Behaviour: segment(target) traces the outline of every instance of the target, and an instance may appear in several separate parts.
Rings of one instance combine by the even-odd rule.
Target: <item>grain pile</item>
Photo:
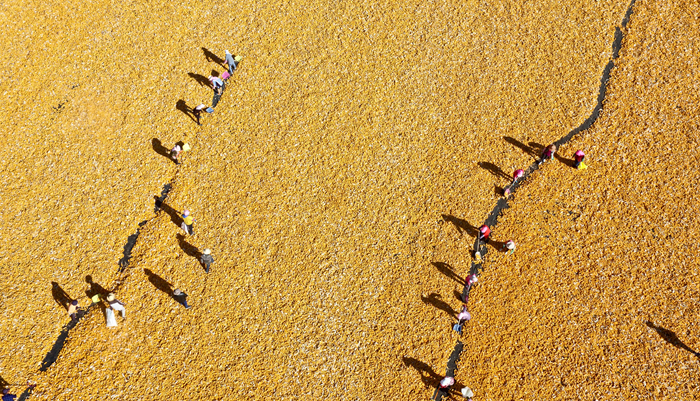
[[[528,179],[492,234],[496,242],[514,238],[520,245],[514,256],[490,253],[480,287],[471,294],[473,318],[465,334],[466,350],[458,366],[457,381],[470,386],[484,400],[525,399],[594,399],[687,400],[697,398],[698,357],[692,352],[700,352],[698,305],[700,295],[697,245],[700,240],[696,190],[698,157],[699,67],[697,52],[700,8],[697,4],[659,4],[637,0],[618,61],[611,76],[605,107],[596,125],[577,140],[562,148],[559,155],[567,160],[553,161]],[[587,153],[589,167],[584,173],[567,166],[577,148]]]
[[[260,3],[246,1],[212,6],[150,2],[65,4],[49,1],[29,8],[18,2],[8,5],[1,16],[8,43],[2,59],[2,125],[9,145],[0,149],[0,170],[6,183],[0,202],[6,213],[0,248],[3,282],[12,284],[1,296],[4,316],[2,378],[17,383],[28,377],[39,382],[36,399],[166,399],[194,393],[205,399],[230,399],[254,393],[263,400],[301,397],[369,399],[399,395],[414,399],[426,398],[442,372],[455,337],[449,328],[460,305],[452,293],[460,285],[442,274],[450,269],[461,275],[468,268],[469,226],[481,223],[513,169],[529,164],[533,157],[514,150],[512,144],[548,143],[583,121],[595,104],[599,76],[610,55],[610,39],[627,5],[609,1],[587,1],[565,6],[553,1],[515,6],[506,2],[404,2],[393,4],[304,2]],[[129,320],[109,331],[97,310],[79,322],[57,362],[45,374],[34,373],[68,318],[51,296],[51,281],[85,305],[86,274],[108,289],[120,279],[119,298],[127,304]],[[175,106],[181,100],[190,106],[209,101],[211,91],[197,83],[221,66],[205,58],[204,48],[222,56],[224,48],[245,56],[220,104],[200,129]],[[148,280],[145,270],[189,294],[193,308],[186,312]],[[129,270],[120,277],[117,266],[127,239],[145,219]],[[178,169],[160,153],[185,137],[193,148]],[[177,237],[177,214],[187,206],[196,218],[194,237]],[[169,181],[174,184],[164,213],[153,215],[153,199]],[[196,254],[204,248],[212,248],[216,261],[209,276],[196,263]],[[444,221],[457,219],[468,232],[461,234]]]

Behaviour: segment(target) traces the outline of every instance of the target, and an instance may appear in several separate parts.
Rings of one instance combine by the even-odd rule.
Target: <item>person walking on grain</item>
[[[121,301],[117,300],[114,293],[109,293],[106,299],[107,299],[108,302],[111,308],[115,310],[121,311],[122,318],[125,319],[125,309],[124,305]]]
[[[541,164],[546,161],[551,159],[554,155],[557,149],[557,147],[555,144],[551,144],[544,150],[542,154],[541,159],[537,164]]]
[[[215,93],[220,95],[223,91],[224,82],[219,78],[213,76],[209,76],[209,80]]]
[[[200,119],[202,114],[200,114],[204,111],[208,113],[213,113],[213,109],[203,104],[197,105],[194,109],[193,113],[196,119],[197,124],[201,126],[201,124]]]
[[[484,243],[484,244],[488,243],[491,231],[489,227],[485,224],[480,227],[479,232],[479,241]]]
[[[188,305],[186,298],[187,298],[187,294],[176,288],[173,292],[173,297],[177,302],[181,304],[188,310],[191,306]]]
[[[439,385],[439,391],[449,394],[451,386],[454,385],[455,381],[454,377],[449,376],[445,376],[440,382]]]
[[[242,60],[242,56],[239,55],[234,58],[228,50],[226,50],[225,53],[225,65],[227,66],[229,74],[233,74],[233,73],[236,69],[238,64]]]
[[[209,274],[210,267],[214,260],[210,249],[205,249],[201,258],[201,262],[205,267],[205,272]]]
[[[176,164],[180,164],[179,161],[179,156],[182,149],[180,146],[181,145],[176,144],[171,150],[171,157],[175,163]]]
[[[504,246],[507,250],[507,255],[509,255],[513,254],[516,248],[516,245],[514,241],[510,240],[508,240]]]
[[[74,300],[69,304],[68,309],[68,313],[71,319],[74,320],[77,318],[77,313],[79,308],[78,305],[78,300]]]
[[[579,169],[586,169],[587,167],[585,163],[583,163],[584,158],[585,160],[585,155],[583,151],[579,150],[577,150],[574,155],[574,163],[573,167]]]
[[[517,180],[524,176],[524,170],[520,169],[518,169],[514,171],[513,176],[513,180],[511,184],[504,190],[504,195],[507,196],[512,192],[512,187],[516,184]]]
[[[189,210],[185,209],[183,212],[183,217],[182,215],[183,222],[181,228],[189,235],[193,235],[193,222],[194,220],[191,215]]]

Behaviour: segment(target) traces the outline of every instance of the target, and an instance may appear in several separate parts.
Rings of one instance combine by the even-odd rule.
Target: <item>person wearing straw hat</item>
[[[507,250],[507,255],[509,255],[513,254],[516,248],[516,245],[514,241],[512,240],[508,240],[505,244],[504,246]]]
[[[188,305],[186,298],[187,298],[187,294],[178,289],[175,289],[172,296],[177,302],[181,304],[188,310],[191,306]]]
[[[472,400],[472,398],[474,395],[473,391],[468,387],[465,387],[461,389],[461,392],[462,396],[470,401]]]
[[[108,302],[111,308],[115,310],[121,311],[122,318],[125,319],[125,309],[124,305],[121,301],[117,300],[114,293],[109,293],[106,299],[107,299]]]
[[[210,267],[214,260],[210,249],[205,249],[201,258],[201,263],[204,265],[206,274],[207,273],[209,273]]]

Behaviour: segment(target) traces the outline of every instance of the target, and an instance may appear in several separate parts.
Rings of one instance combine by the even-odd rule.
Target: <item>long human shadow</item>
[[[74,300],[60,287],[60,285],[56,282],[52,282],[52,295],[55,301],[62,307],[68,311],[68,304]]]
[[[215,54],[206,48],[205,47],[201,47],[205,57],[208,62],[214,62],[218,64],[222,67],[224,67],[224,62],[225,60],[219,57]]]
[[[449,278],[455,280],[458,284],[465,285],[465,281],[459,276],[449,264],[442,262],[431,262],[432,265],[436,267],[439,271]]]
[[[465,220],[455,217],[455,216],[443,214],[442,217],[444,221],[452,223],[457,229],[460,234],[465,233],[469,236],[476,237],[478,233],[478,229],[474,226],[473,226]]]
[[[98,295],[103,299],[110,293],[103,287],[99,284],[94,282],[91,275],[87,275],[85,278],[85,282],[91,286],[85,292],[88,298],[92,298],[93,296]]]
[[[457,312],[452,309],[446,302],[440,299],[442,297],[436,293],[432,293],[426,297],[421,295],[421,299],[424,303],[432,305],[438,309],[448,313],[451,317],[456,318]]]
[[[620,27],[616,27],[612,48],[612,57],[606,65],[603,71],[600,81],[599,92],[596,105],[589,116],[584,122],[554,143],[559,148],[568,142],[576,135],[583,131],[589,129],[599,116],[602,108],[606,93],[606,86],[616,59],[619,57],[619,53],[621,49],[623,36],[622,29],[625,29],[631,17],[636,0],[631,0]],[[499,199],[484,223],[492,228],[497,224],[498,218],[504,209],[508,208],[508,198]],[[463,349],[463,344],[458,340],[447,363],[447,375],[455,371],[457,362]],[[531,155],[536,158],[539,156],[533,148],[518,141],[510,137],[503,137],[506,141],[523,150],[526,154]],[[525,176],[509,188],[513,194],[525,179],[540,167],[535,161],[525,171]],[[483,268],[482,262],[473,262],[468,274],[479,274]],[[463,297],[467,295],[469,290],[466,285],[462,291]],[[441,400],[442,396],[437,392],[436,401]],[[482,254],[486,251],[486,247],[482,246],[483,251]],[[444,214],[443,219],[448,220]],[[479,250],[476,246],[474,250]],[[446,216],[452,218],[452,216]]]
[[[68,337],[70,330],[74,328],[83,317],[92,309],[95,304],[91,304],[87,309],[78,311],[75,319],[73,319],[63,327],[57,339],[51,349],[42,361],[40,371],[45,371],[54,363],[55,363]]]
[[[202,255],[197,247],[187,242],[184,235],[180,233],[176,235],[180,247],[187,255],[194,258],[199,262]]]
[[[429,365],[414,358],[406,357],[402,358],[404,364],[417,370],[421,377],[421,381],[422,381],[426,388],[438,386],[440,381],[443,378],[435,372]]]
[[[170,297],[174,299],[173,296],[173,289],[174,291],[173,285],[158,275],[154,273],[149,269],[144,269],[144,273],[145,273],[148,279],[156,288],[166,294]]]
[[[181,99],[177,101],[176,105],[176,109],[180,111],[190,118],[190,119],[196,123],[197,122],[196,117],[194,113],[194,109],[187,105],[187,103],[183,100]],[[208,86],[208,79],[207,81],[206,80]],[[198,76],[201,77],[203,76]],[[201,86],[201,81],[200,84]]]
[[[188,73],[188,77],[189,76],[202,86],[210,86],[210,84],[208,78],[200,74],[192,73]]]
[[[132,251],[135,245],[140,234],[141,229],[149,220],[140,221],[139,226],[134,234],[129,235],[123,249],[123,257],[119,260],[120,272],[122,272],[128,267],[131,256]]]
[[[511,180],[509,179],[513,178],[499,167],[492,163],[488,162],[479,162],[478,165],[493,175],[497,178],[503,178]]]
[[[573,168],[574,166],[574,159],[569,159],[562,156],[557,153],[555,153],[554,156],[559,162]]]
[[[533,158],[537,158],[539,155],[536,150],[512,137],[507,136],[503,136],[503,139],[507,142],[523,151],[526,155],[532,156]]]
[[[162,156],[167,158],[172,161],[172,159],[170,156],[170,151],[164,146],[162,144],[160,140],[156,138],[153,138],[151,142],[153,150],[158,154]]]
[[[155,204],[156,208],[162,210],[170,216],[172,223],[176,225],[179,229],[183,221],[178,211],[174,209],[164,202],[157,196],[154,196]]]
[[[660,337],[670,344],[677,348],[687,351],[700,358],[700,354],[688,346],[679,339],[676,333],[670,330],[663,328],[659,326],[655,326],[651,321],[647,321],[646,324],[649,327],[655,330]]]

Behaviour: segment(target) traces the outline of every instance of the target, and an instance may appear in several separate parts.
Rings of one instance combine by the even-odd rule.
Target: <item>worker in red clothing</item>
[[[490,228],[486,225],[485,224],[480,227],[479,232],[479,241],[484,243],[488,243],[489,237],[491,232]]]

